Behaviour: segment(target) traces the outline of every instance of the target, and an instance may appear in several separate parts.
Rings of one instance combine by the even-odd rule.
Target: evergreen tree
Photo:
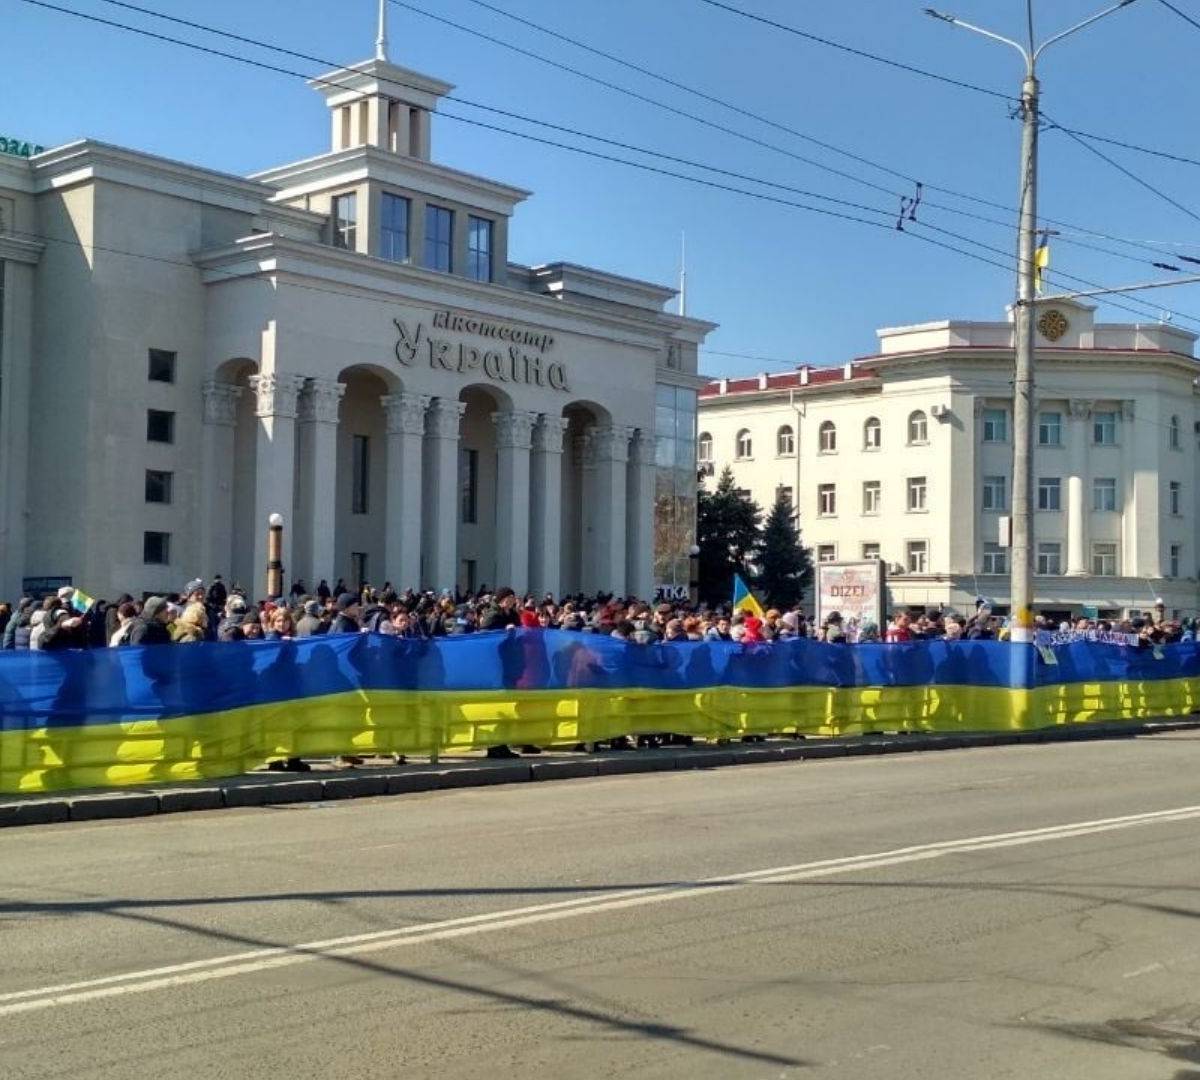
[[[809,550],[802,546],[796,523],[797,515],[790,502],[778,497],[763,527],[757,554],[759,569],[756,583],[763,605],[786,610],[799,602],[802,592],[812,579],[812,564]]]
[[[735,490],[732,469],[725,467],[713,492],[699,491],[697,514],[697,541],[699,548],[699,594],[702,601],[711,605],[728,604],[732,598],[734,574],[749,576],[749,564],[758,548],[761,511],[757,504]]]

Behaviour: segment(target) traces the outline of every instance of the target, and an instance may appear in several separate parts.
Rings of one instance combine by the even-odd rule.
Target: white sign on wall
[[[880,559],[867,561],[818,563],[816,567],[817,585],[817,624],[823,624],[829,614],[835,611],[841,614],[844,623],[854,622],[858,625],[872,621],[879,627],[883,626],[885,586],[884,564]]]

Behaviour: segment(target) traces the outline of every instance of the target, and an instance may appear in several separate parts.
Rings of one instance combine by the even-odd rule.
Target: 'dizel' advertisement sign
[[[844,623],[861,625],[870,621],[882,627],[884,610],[884,564],[879,560],[842,563],[819,563],[816,568],[817,584],[817,619],[821,624],[835,611],[841,614]]]

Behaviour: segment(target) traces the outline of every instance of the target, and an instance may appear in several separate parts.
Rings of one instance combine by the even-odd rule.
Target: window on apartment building
[[[820,484],[818,488],[818,516],[828,517],[836,515],[836,484]]]
[[[370,441],[368,436],[355,433],[352,437],[352,485],[351,490],[352,498],[351,513],[356,514],[367,514],[369,509],[370,455]]]
[[[922,445],[928,443],[928,423],[926,414],[918,409],[909,415],[907,428],[908,440],[908,445]]]
[[[1093,478],[1093,510],[1098,512],[1113,511],[1117,510],[1117,483],[1115,478]]]
[[[1180,575],[1182,556],[1182,544],[1174,543],[1169,546],[1169,571],[1168,576],[1172,578],[1178,578]]]
[[[157,531],[146,531],[143,535],[143,563],[149,565],[170,565],[170,533]]]
[[[1169,481],[1168,500],[1169,513],[1174,516],[1178,516],[1182,513],[1181,506],[1182,487],[1180,481]]]
[[[784,425],[778,429],[777,436],[777,454],[780,456],[793,456],[795,453],[795,436],[794,429],[789,425]]]
[[[1008,415],[1005,409],[990,408],[983,410],[982,419],[983,432],[982,437],[984,442],[1003,443],[1008,441]]]
[[[777,504],[781,502],[790,509],[793,505],[794,499],[794,491],[793,487],[786,485],[777,485],[775,491],[775,500]]]
[[[820,563],[828,563],[835,562],[837,558],[836,544],[819,544],[817,547],[817,561]]]
[[[1117,544],[1113,542],[1093,543],[1092,550],[1092,574],[1098,576],[1117,576]]]
[[[176,362],[177,354],[172,351],[152,348],[148,350],[148,381],[168,383],[175,383]]]
[[[1113,411],[1102,411],[1093,413],[1093,441],[1095,445],[1104,445],[1108,446],[1115,445],[1117,440],[1117,413]]]
[[[864,427],[863,446],[864,450],[878,450],[881,446],[881,423],[878,418],[872,417],[866,420]]]
[[[1039,412],[1038,429],[1038,444],[1042,446],[1062,446],[1062,413],[1057,411]]]
[[[1169,448],[1173,450],[1177,450],[1181,449],[1181,430],[1180,419],[1176,414],[1170,417],[1169,426]]]
[[[1061,544],[1057,542],[1042,542],[1037,544],[1036,553],[1036,573],[1040,575],[1055,576],[1061,575],[1062,571],[1061,552]]]
[[[984,511],[1003,511],[1007,509],[1007,478],[1002,475],[997,476],[985,476],[983,480],[981,506]]]
[[[1043,477],[1038,479],[1037,488],[1037,509],[1043,511],[1061,511],[1061,479],[1057,477],[1048,478]]]
[[[906,545],[906,565],[909,573],[922,574],[927,572],[928,564],[928,542],[924,540],[909,540]]]
[[[145,473],[144,495],[146,503],[171,504],[173,495],[173,473],[168,471],[152,470],[147,469]]]
[[[865,481],[863,485],[862,510],[863,515],[875,515],[880,512],[881,504],[881,481]]]
[[[861,557],[865,560],[875,560],[880,558],[880,544],[876,542],[863,542],[861,546]]]
[[[381,199],[380,257],[390,261],[403,262],[408,260],[410,251],[409,246],[410,240],[409,225],[411,204],[408,198],[388,193],[383,193]]]
[[[837,451],[837,438],[835,425],[830,421],[825,421],[820,424],[819,431],[819,448],[821,453],[832,453]]]
[[[476,281],[487,282],[492,281],[492,257],[494,224],[491,220],[470,215],[468,219],[468,277]]]
[[[907,478],[907,508],[909,512],[918,512],[927,510],[926,498],[927,490],[927,480],[924,476]]]
[[[737,433],[736,440],[735,456],[737,460],[747,460],[752,458],[753,454],[753,441],[750,433],[748,429],[742,429]]]
[[[175,412],[150,409],[147,413],[147,429],[146,437],[148,441],[169,444],[174,442],[175,418]]]
[[[1007,574],[1007,550],[995,542],[984,542],[982,572],[986,574]]]
[[[454,213],[449,209],[427,203],[425,217],[424,260],[423,265],[428,269],[448,273],[452,271],[453,224]]]
[[[698,462],[704,464],[711,463],[713,459],[713,439],[711,433],[701,433],[698,442]]]
[[[356,250],[357,224],[357,193],[351,192],[333,196],[332,204],[332,240],[335,247],[351,250]]]

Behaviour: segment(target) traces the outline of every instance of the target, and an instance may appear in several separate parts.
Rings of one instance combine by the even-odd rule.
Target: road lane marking
[[[1062,840],[1139,826],[1200,819],[1200,805],[1152,812],[945,841],[703,879],[690,883],[649,886],[598,895],[594,893],[570,899],[286,946],[271,947],[75,982],[0,994],[0,1018],[43,1009],[156,990],[173,988],[320,960],[354,956],[409,945],[420,944],[656,904],[699,897],[762,884],[780,884],[925,861],[951,855]]]

